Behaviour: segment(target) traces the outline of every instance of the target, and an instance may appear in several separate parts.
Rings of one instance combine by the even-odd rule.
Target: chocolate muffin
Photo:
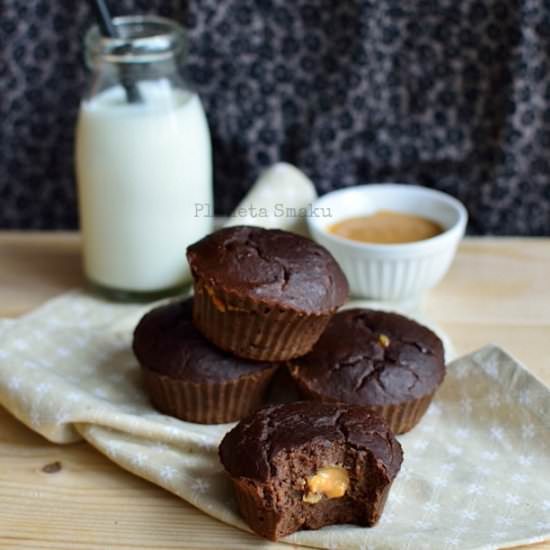
[[[301,529],[317,529],[330,524],[351,523],[366,526],[373,526],[380,518],[391,485],[402,464],[402,448],[382,420],[363,407],[344,404],[315,402],[310,401],[279,405],[262,409],[242,421],[226,435],[220,446],[220,457],[233,482],[241,514],[255,532],[267,538],[275,540]]]
[[[303,355],[311,349],[336,309],[344,303],[348,295],[348,285],[344,274],[329,252],[309,239],[284,231],[242,226],[221,229],[187,248],[187,255],[195,283],[194,323],[209,340],[219,347],[242,357],[265,361],[280,361]]]
[[[304,397],[315,400],[343,402],[362,405],[383,417],[395,433],[404,433],[413,428],[424,414],[445,375],[444,350],[441,340],[429,329],[410,319],[398,314],[364,309],[350,309],[338,313],[331,319],[325,331],[310,353],[291,362],[289,368]]]
[[[187,421],[209,424],[235,421],[249,414],[261,406],[265,391],[277,368],[276,364],[255,362],[238,358],[212,346],[192,324],[192,299],[155,308],[144,316],[134,331],[133,350],[143,370],[145,387],[155,407],[161,412]]]

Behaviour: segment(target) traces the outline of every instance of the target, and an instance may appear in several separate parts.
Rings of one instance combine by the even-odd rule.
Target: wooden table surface
[[[289,549],[289,545],[268,543],[210,518],[169,493],[120,469],[85,443],[63,446],[53,445],[23,426],[0,407],[0,549],[7,549],[170,549]],[[463,242],[453,266],[444,281],[428,295],[423,311],[447,332],[459,353],[469,352],[489,342],[499,344],[526,364],[531,371],[550,385],[550,239],[469,239]],[[0,317],[16,317],[32,309],[58,293],[82,284],[78,236],[74,234],[0,233]],[[56,462],[61,464],[61,471],[47,473],[43,467]],[[550,550],[550,542],[529,547]]]

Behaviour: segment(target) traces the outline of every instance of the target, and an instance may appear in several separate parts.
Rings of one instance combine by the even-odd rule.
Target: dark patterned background
[[[467,203],[471,217],[470,232],[550,236],[550,0],[383,0],[227,0],[153,1],[111,0],[116,13],[156,13],[178,19],[190,33],[189,71],[204,102],[214,140],[216,205],[218,213],[228,213],[263,167],[281,159],[297,164],[314,180],[320,192],[366,181],[411,181],[448,191]],[[0,228],[70,228],[78,226],[73,173],[73,126],[87,76],[82,61],[81,38],[91,19],[86,3],[69,0],[0,0]]]

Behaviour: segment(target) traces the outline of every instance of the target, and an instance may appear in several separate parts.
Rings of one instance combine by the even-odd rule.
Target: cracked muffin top
[[[420,324],[399,314],[357,308],[339,312],[332,317],[320,339],[308,354],[292,361],[290,368],[291,374],[301,387],[322,400],[339,401],[361,404],[382,405],[418,399],[432,393],[442,382],[445,374],[444,351],[442,342],[432,331]]]
[[[277,307],[292,309],[310,314],[332,312],[344,303],[348,295],[348,285],[344,274],[332,255],[324,248],[307,238],[285,231],[245,226],[237,226],[218,230],[187,248],[187,257],[195,279],[214,288],[219,287],[241,298],[255,299]]]
[[[323,447],[335,443],[347,445],[359,452],[365,450],[370,452],[378,465],[382,467],[388,479],[393,480],[400,468],[403,457],[401,446],[383,420],[379,417],[370,413],[365,407],[340,403],[326,403],[310,401],[301,401],[288,404],[269,406],[244,419],[224,437],[219,449],[221,461],[231,476],[248,478],[264,481],[277,475],[276,460],[277,456],[312,443]]]

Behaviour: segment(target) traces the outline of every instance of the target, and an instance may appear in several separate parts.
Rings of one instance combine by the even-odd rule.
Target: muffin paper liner
[[[392,404],[376,406],[377,405],[369,405],[368,408],[383,418],[394,433],[401,434],[408,432],[419,422],[427,410],[433,398],[435,391],[425,396],[415,400],[404,402],[400,404]]]
[[[398,434],[402,434],[411,430],[420,420],[427,410],[435,394],[436,389],[429,394],[415,400],[404,401],[397,404],[373,405],[364,403],[354,402],[354,404],[363,406],[384,419],[393,433]],[[324,401],[336,401],[309,389],[298,377],[293,375],[295,381],[303,398],[311,400]]]
[[[196,327],[215,345],[224,350],[245,358],[261,361],[282,361],[298,357],[309,352],[320,336],[332,315],[333,311],[319,315],[310,315],[287,309],[269,305],[247,298],[238,297],[220,288],[213,289],[196,279],[193,309],[193,320]]]
[[[235,380],[228,380],[217,382],[195,383],[172,378],[143,367],[146,388],[153,404],[159,411],[186,421],[204,424],[215,424],[231,422],[238,420],[257,410],[262,405],[265,391],[276,369],[275,365],[273,368],[265,368]]]

